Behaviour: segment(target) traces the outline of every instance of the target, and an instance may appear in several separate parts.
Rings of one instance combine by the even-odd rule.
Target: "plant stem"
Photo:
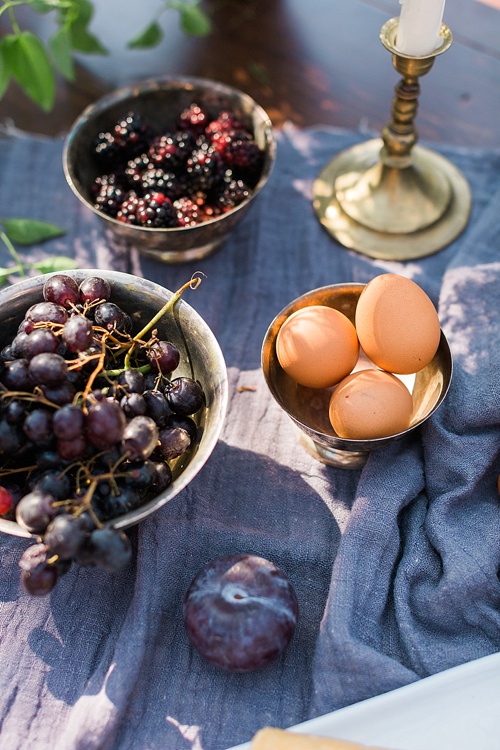
[[[181,297],[183,292],[188,288],[195,290],[201,283],[201,277],[197,276],[192,278],[176,291],[160,310],[137,335],[132,338],[132,345],[126,353],[124,361],[125,369],[130,369],[130,360],[136,343],[142,340],[143,336],[170,310],[174,307]]]
[[[103,336],[102,343],[102,350],[98,358],[98,363],[96,367],[90,375],[87,382],[85,389],[83,392],[83,400],[84,404],[88,397],[92,387],[94,381],[98,375],[102,370],[104,365],[106,353],[106,337]]]
[[[183,292],[188,288],[195,289],[200,285],[202,280],[201,277],[196,277],[185,283],[179,290],[177,290],[162,308],[136,336],[134,336],[133,341],[140,341],[145,334],[171,309],[172,309],[181,297]]]
[[[8,1],[3,3],[3,5],[0,9],[0,17],[4,12],[8,12],[11,17],[12,22],[12,8],[16,6],[23,5],[25,4],[25,0],[11,0],[13,1],[8,0]]]
[[[0,238],[6,246],[11,256],[15,261],[19,265],[12,272],[19,272],[21,276],[26,276],[24,265],[14,246],[5,232],[1,231],[0,234]]]
[[[104,370],[99,373],[102,376],[117,377],[128,369],[133,369],[144,374],[150,372],[151,368],[151,365],[147,364],[136,368],[128,368],[124,367],[118,369]]]

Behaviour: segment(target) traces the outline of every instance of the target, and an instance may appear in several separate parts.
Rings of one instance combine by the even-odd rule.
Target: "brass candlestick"
[[[419,78],[429,72],[436,57],[446,51],[452,43],[451,31],[442,23],[440,32],[441,44],[431,55],[411,56],[400,53],[395,45],[399,20],[395,18],[385,23],[380,32],[381,41],[391,53],[394,67],[403,77],[395,89],[390,122],[382,129],[381,138],[374,139],[345,150],[330,162],[315,181],[313,188],[313,207],[320,221],[329,233],[345,246],[373,258],[404,261],[426,256],[442,249],[460,234],[468,223],[472,201],[470,188],[463,174],[446,159],[432,150],[416,145],[418,137],[414,125],[420,89]]]

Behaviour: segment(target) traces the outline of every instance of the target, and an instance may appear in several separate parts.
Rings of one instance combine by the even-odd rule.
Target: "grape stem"
[[[85,389],[83,393],[83,399],[84,405],[89,395],[93,385],[94,381],[99,373],[103,370],[106,354],[106,342],[107,336],[103,334],[102,341],[102,350],[98,358],[98,363],[96,367],[90,375],[87,382]]]
[[[5,390],[0,393],[0,398],[10,398],[24,400],[30,402],[40,403],[55,409],[56,410],[60,408],[59,405],[45,398],[39,389],[35,388],[34,392],[30,393],[23,391],[11,391]]]
[[[113,377],[117,377],[128,369],[133,369],[145,374],[151,371],[151,365],[147,364],[136,368],[124,368],[116,369],[104,370],[100,372],[100,376],[107,377],[105,376]]]
[[[8,469],[0,468],[0,477],[6,476],[10,476],[11,474],[28,472],[37,470],[39,468],[37,464],[36,465],[17,467],[19,468],[10,468]]]
[[[124,361],[125,369],[130,369],[130,360],[136,344],[140,342],[145,334],[168,312],[171,310],[180,299],[184,291],[188,288],[195,290],[200,285],[202,280],[200,276],[193,277],[176,291],[160,310],[148,323],[140,332],[133,337],[131,346],[126,353]]]
[[[98,485],[98,480],[96,477],[90,484],[86,492],[84,497],[82,499],[80,507],[77,512],[77,516],[80,514],[86,509],[94,522],[97,528],[103,528],[103,525],[100,521],[95,514],[91,504],[91,500]]]

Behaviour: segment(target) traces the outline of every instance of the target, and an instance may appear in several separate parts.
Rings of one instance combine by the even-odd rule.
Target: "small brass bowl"
[[[165,315],[156,326],[180,350],[181,360],[175,375],[194,377],[203,387],[206,404],[195,417],[198,425],[198,442],[184,454],[170,463],[174,480],[164,491],[140,507],[110,521],[106,524],[119,529],[127,528],[140,522],[176,496],[196,476],[208,459],[218,440],[226,412],[228,393],[226,365],[219,344],[204,319],[182,298],[175,306],[177,324],[171,315]],[[110,283],[112,291],[111,300],[128,312],[132,318],[135,332],[141,330],[172,296],[172,292],[146,279],[124,273],[98,269],[63,271],[79,283],[89,276],[100,276]],[[45,280],[54,274],[49,274],[31,278],[0,290],[0,350],[14,337],[27,309],[33,304],[42,301],[42,290]],[[23,537],[32,536],[15,522],[0,518],[0,532]]]
[[[262,345],[262,368],[268,386],[273,397],[290,418],[298,430],[300,442],[310,454],[323,463],[343,468],[358,469],[365,464],[370,452],[402,438],[414,430],[432,415],[446,396],[452,378],[452,359],[448,343],[442,331],[438,349],[432,361],[417,374],[409,376],[400,376],[412,393],[414,412],[410,427],[401,433],[377,439],[357,440],[341,438],[335,432],[329,421],[329,402],[333,389],[313,389],[302,386],[291,379],[280,366],[276,353],[276,337],[281,326],[290,315],[301,308],[313,305],[326,305],[342,312],[354,323],[356,306],[364,285],[352,283],[346,283],[322,287],[311,291],[295,299],[276,316],[267,331]],[[359,369],[363,366],[361,354],[359,365],[354,368]]]
[[[268,180],[275,160],[276,148],[271,122],[266,112],[248,95],[227,85],[206,79],[181,77],[153,79],[114,91],[88,106],[74,122],[66,138],[63,151],[63,168],[69,186],[78,199],[104,222],[106,233],[110,239],[137,249],[142,255],[168,263],[179,263],[201,259],[212,254],[228,239],[230,233],[243,217]],[[230,109],[252,128],[255,140],[264,153],[264,160],[258,181],[248,197],[233,209],[215,218],[193,226],[168,228],[150,228],[126,224],[95,209],[91,189],[94,179],[103,172],[93,159],[93,143],[99,132],[110,130],[119,117],[131,111],[143,116],[158,133],[173,125],[182,111],[195,101],[214,118],[222,109]]]

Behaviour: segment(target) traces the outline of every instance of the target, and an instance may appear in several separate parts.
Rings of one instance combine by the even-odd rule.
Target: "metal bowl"
[[[342,312],[354,323],[356,306],[364,285],[352,283],[346,283],[322,287],[311,291],[294,300],[278,314],[271,324],[265,336],[262,349],[262,368],[268,386],[273,397],[290,418],[298,430],[300,441],[309,453],[321,462],[343,468],[359,469],[364,465],[371,451],[376,450],[404,437],[413,431],[433,414],[446,396],[452,378],[452,359],[448,343],[442,331],[438,349],[432,361],[419,372],[411,376],[400,376],[412,393],[414,409],[412,421],[408,429],[398,434],[376,439],[356,440],[341,438],[335,432],[329,421],[328,410],[332,389],[311,389],[297,384],[282,369],[276,356],[276,338],[281,325],[296,310],[312,305],[326,305]],[[356,369],[360,369],[370,363],[361,357]]]
[[[160,332],[177,346],[181,354],[180,364],[175,373],[180,376],[188,376],[198,380],[203,387],[206,398],[206,406],[196,416],[199,439],[196,445],[170,464],[174,479],[166,490],[142,506],[110,521],[107,525],[121,529],[135,525],[173,499],[196,475],[207,461],[217,442],[224,420],[227,404],[227,370],[221,349],[214,335],[206,323],[191,306],[182,299],[175,305],[175,316],[167,315],[161,319],[157,326]],[[135,331],[140,330],[161,308],[172,296],[172,292],[148,280],[124,273],[94,269],[62,272],[72,277],[79,283],[86,277],[99,276],[107,280],[112,288],[111,300],[131,314]],[[28,307],[42,300],[42,286],[53,273],[28,279],[0,290],[0,349],[14,337]],[[0,531],[13,535],[28,537],[32,536],[16,523],[5,519],[0,519]]]
[[[66,138],[63,153],[63,167],[68,184],[80,201],[104,222],[109,238],[127,243],[144,255],[169,263],[177,263],[199,259],[211,254],[223,244],[232,230],[248,211],[252,203],[267,182],[275,160],[276,146],[273,136],[271,122],[265,111],[249,96],[236,89],[208,79],[192,78],[159,78],[123,88],[103,97],[85,109],[73,124]],[[89,187],[102,170],[94,162],[92,145],[99,132],[109,130],[119,117],[132,110],[145,117],[156,131],[161,131],[169,122],[174,124],[182,110],[194,101],[215,117],[221,109],[230,109],[251,126],[256,141],[265,154],[262,170],[258,181],[249,197],[232,210],[216,218],[191,227],[157,229],[127,225],[95,209]]]

